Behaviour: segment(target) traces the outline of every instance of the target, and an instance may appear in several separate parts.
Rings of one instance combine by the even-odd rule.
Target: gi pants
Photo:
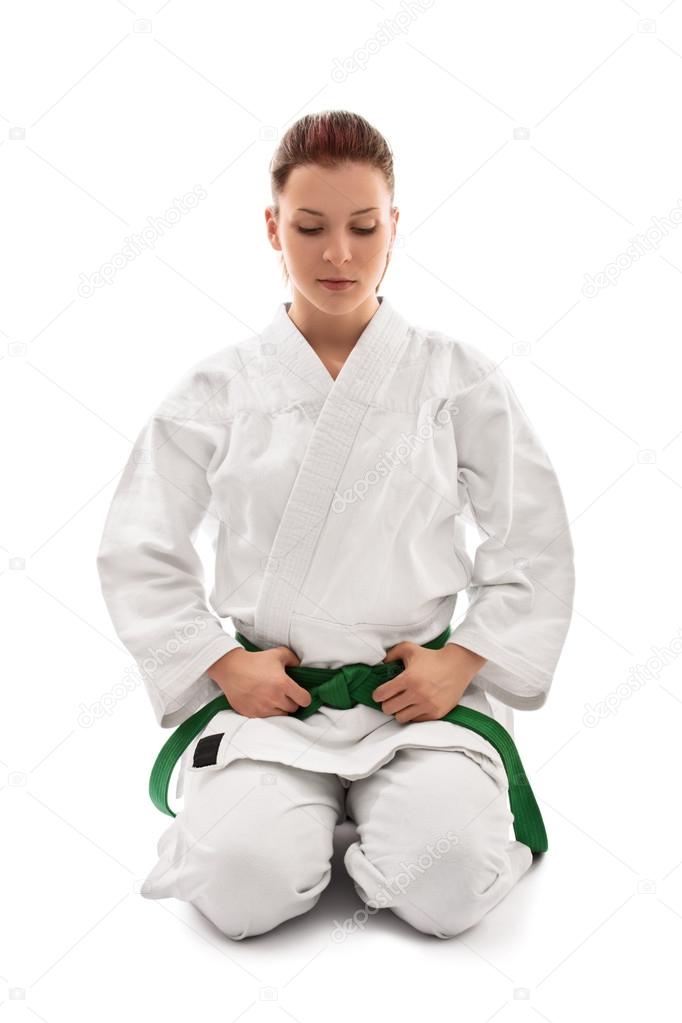
[[[264,933],[313,908],[330,880],[335,825],[348,819],[354,823],[359,837],[345,851],[344,865],[365,908],[363,918],[386,908],[421,932],[448,939],[474,925],[506,895],[533,862],[530,848],[513,839],[505,769],[476,752],[404,747],[369,776],[351,781],[338,774],[307,770],[271,761],[240,759],[217,771],[187,771],[185,781],[185,806],[158,840],[159,861],[144,882],[140,894],[151,899],[173,897],[191,903],[228,937],[237,940]],[[342,926],[351,932],[356,908]]]

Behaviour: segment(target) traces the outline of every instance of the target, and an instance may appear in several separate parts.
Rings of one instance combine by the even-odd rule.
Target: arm
[[[483,541],[477,547],[469,589],[470,603],[463,621],[453,630],[449,643],[458,644],[488,659],[476,676],[476,682],[491,695],[513,707],[532,710],[545,703],[570,622],[574,590],[573,549],[565,507],[556,474],[512,388],[500,370],[490,363],[482,379],[456,396],[456,413],[453,418],[458,460],[458,479]]]
[[[155,414],[139,433],[116,490],[103,529],[97,560],[102,593],[117,635],[137,662],[157,719],[161,727],[173,727],[221,691],[205,672],[218,659],[241,644],[224,630],[218,617],[207,607],[202,578],[202,566],[193,540],[212,498],[206,474],[217,445],[216,431],[225,426]]]

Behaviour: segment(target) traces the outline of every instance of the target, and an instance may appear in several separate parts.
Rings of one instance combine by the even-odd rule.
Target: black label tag
[[[217,763],[217,756],[219,747],[224,734],[223,732],[202,737],[199,741],[195,749],[193,760],[193,767],[203,767]]]

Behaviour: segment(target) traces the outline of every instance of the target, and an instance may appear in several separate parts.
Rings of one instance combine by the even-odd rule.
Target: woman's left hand
[[[394,716],[398,722],[439,720],[456,706],[471,680],[485,663],[487,659],[465,647],[451,643],[439,649],[429,649],[411,642],[401,642],[387,651],[384,662],[402,659],[406,667],[399,675],[377,687],[371,695],[380,704],[383,712]]]

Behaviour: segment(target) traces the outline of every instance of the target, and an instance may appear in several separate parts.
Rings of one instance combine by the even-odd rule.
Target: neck
[[[317,354],[331,358],[344,359],[350,352],[377,310],[380,304],[375,294],[370,295],[366,300],[347,313],[338,313],[332,314],[319,309],[307,300],[301,293],[294,289],[292,301],[288,313],[289,317]]]

